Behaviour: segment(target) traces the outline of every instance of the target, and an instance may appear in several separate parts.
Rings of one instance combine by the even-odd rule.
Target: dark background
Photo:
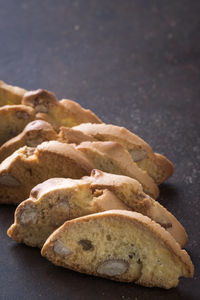
[[[54,0],[0,0],[0,80],[29,89],[45,88],[54,91],[59,98],[64,97],[78,101],[82,106],[92,109],[103,121],[127,127],[150,143],[154,150],[164,154],[173,161],[176,171],[173,177],[161,186],[160,202],[168,208],[184,225],[189,235],[189,243],[186,247],[195,265],[195,279],[181,279],[179,286],[168,291],[155,288],[149,289],[132,284],[118,283],[107,280],[84,275],[56,267],[40,256],[39,250],[16,244],[6,236],[6,231],[13,221],[14,206],[0,206],[0,299],[68,299],[72,300],[109,299],[117,300],[164,299],[200,299],[200,228],[199,199],[200,121],[200,0],[189,0],[155,1],[138,0],[132,1],[124,0],[84,0],[86,1]]]

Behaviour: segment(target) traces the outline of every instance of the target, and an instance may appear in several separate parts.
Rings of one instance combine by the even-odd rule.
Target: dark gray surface
[[[160,202],[176,215],[186,228],[189,235],[189,243],[187,247],[195,266],[195,279],[182,279],[178,287],[169,291],[145,288],[131,284],[118,283],[103,279],[90,277],[54,266],[40,256],[39,250],[16,244],[7,237],[6,231],[13,220],[14,207],[8,206],[0,206],[0,234],[1,240],[0,263],[0,299],[68,299],[72,300],[103,299],[138,299],[200,299],[200,248],[199,179],[200,141],[199,133],[200,89],[200,1],[189,0],[157,1],[127,1],[108,0],[72,1],[34,0],[30,1],[14,0],[0,0],[0,79],[27,89],[46,88],[55,92],[57,96],[77,100],[80,104],[93,110],[106,122],[125,126],[148,141],[155,151],[161,152],[174,162],[176,171],[173,177],[161,186]]]

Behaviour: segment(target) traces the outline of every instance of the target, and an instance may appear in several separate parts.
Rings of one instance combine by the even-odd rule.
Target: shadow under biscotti
[[[54,265],[41,256],[40,249],[26,246],[22,244],[13,244],[11,247],[11,253],[14,258],[15,263],[17,267],[14,271],[14,277],[21,278],[27,278],[24,287],[25,291],[22,291],[26,294],[35,295],[35,290],[37,290],[39,295],[46,299],[59,299],[63,293],[66,293],[66,299],[94,300],[97,296],[100,299],[111,299],[121,300],[125,299],[129,300],[136,299],[145,299],[149,300],[149,296],[155,299],[188,299],[179,290],[179,288],[175,288],[168,290],[157,288],[147,288],[131,283],[127,283],[117,282],[101,278],[90,276],[60,267]]]

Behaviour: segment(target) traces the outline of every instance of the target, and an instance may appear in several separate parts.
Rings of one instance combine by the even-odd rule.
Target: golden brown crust
[[[58,139],[62,142],[72,143],[76,144],[80,144],[81,142],[88,141],[96,141],[96,139],[91,136],[87,135],[80,131],[76,130],[72,129],[74,128],[65,127],[61,127],[59,132]]]
[[[9,140],[0,147],[0,162],[2,162],[5,158],[9,156],[14,152],[21,147],[25,146],[34,147],[38,145],[44,141],[55,140],[57,139],[57,134],[54,130],[50,124],[42,120],[36,120],[29,123],[28,124],[21,133],[14,137]]]
[[[189,277],[193,277],[194,268],[190,258],[186,251],[181,249],[170,234],[159,225],[147,217],[139,213],[122,210],[112,210],[104,212],[82,217],[66,222],[51,235],[47,240],[41,251],[41,254],[57,265],[63,266],[77,271],[120,281],[130,281],[135,280],[135,283],[141,284],[147,286],[156,286],[166,288],[170,288],[176,286],[178,282],[178,277],[182,276]],[[148,268],[143,266],[143,255],[140,259],[142,264],[142,268],[136,279],[130,270],[129,275],[107,276],[105,274],[99,274],[95,269],[95,263],[105,256],[104,251],[98,251],[95,256],[95,259],[86,252],[82,251],[81,256],[81,266],[79,266],[78,262],[73,260],[73,251],[78,250],[75,242],[77,238],[79,239],[79,232],[84,232],[82,228],[87,228],[87,232],[89,233],[89,228],[94,228],[95,224],[99,224],[102,232],[106,232],[106,226],[113,226],[113,234],[115,233],[117,238],[117,225],[122,226],[125,237],[126,229],[131,228],[131,232],[138,232],[138,239],[141,239],[140,244],[146,247],[148,241],[148,247],[152,248],[156,247],[154,251],[152,251],[158,260],[167,259],[169,264],[174,266],[174,279],[172,273],[170,280],[167,276],[167,272],[168,265],[165,260],[164,266],[157,264],[156,266],[157,270],[151,269],[151,259],[149,259]],[[71,247],[67,248],[67,235],[73,232],[74,241],[70,241]],[[129,242],[134,244],[135,240],[133,242],[131,233],[129,237]],[[103,248],[105,241],[104,236],[101,235],[102,243]],[[95,234],[91,242],[96,245]],[[112,259],[114,254],[111,249],[109,254]],[[120,256],[120,260],[114,260],[119,262],[123,260],[123,256]],[[126,241],[123,237],[119,236],[119,240],[123,238],[123,242],[126,243]],[[120,251],[114,248],[116,253]],[[113,248],[110,243],[109,249]],[[84,237],[87,238],[87,236],[86,231]],[[141,249],[139,250],[142,252],[145,250]],[[152,255],[149,251],[148,255]],[[92,261],[91,259],[87,257],[92,257]],[[142,242],[144,238],[144,244]],[[165,270],[167,271],[165,276]],[[60,243],[59,248],[58,243]]]
[[[21,104],[22,99],[24,94],[25,94],[26,90],[16,86],[9,85],[2,81],[0,81],[0,106],[17,104]]]
[[[60,102],[63,107],[65,108],[66,112],[72,119],[76,120],[76,123],[79,124],[88,122],[93,123],[102,123],[102,122],[91,110],[82,108],[77,102],[67,99],[62,99]]]
[[[106,173],[99,170],[93,170],[90,177],[87,179],[91,181],[91,189],[107,189],[111,191],[123,202],[127,205],[133,210],[137,212],[141,213],[147,216],[153,220],[158,223],[169,232],[182,247],[184,247],[188,240],[187,234],[183,226],[179,222],[169,211],[156,201],[144,193],[141,184],[135,180],[126,176],[122,176],[111,174]]]
[[[84,142],[79,145],[75,148],[77,149],[86,155],[89,159],[93,161],[97,168],[103,171],[116,174],[128,176],[137,180],[142,184],[145,192],[151,195],[155,198],[157,198],[159,194],[159,191],[157,186],[153,180],[146,172],[142,170],[134,163],[129,154],[127,150],[121,145],[115,142]]]
[[[151,147],[143,140],[125,128],[109,124],[91,124],[82,124],[74,127],[74,129],[81,131],[86,134],[92,136],[98,140],[105,141],[114,141],[119,143],[123,145],[129,152],[133,160],[137,163],[139,167],[148,172],[150,176],[154,179],[157,184],[159,184],[168,178],[173,174],[174,169],[172,163],[162,155],[159,156],[153,152]]]
[[[23,105],[5,105],[7,106],[0,107],[0,146],[8,140],[13,137],[19,134],[24,128],[27,124],[33,120],[34,120],[35,114],[34,110],[30,107]]]
[[[55,141],[48,142],[44,142],[35,149],[26,146],[13,153],[13,154],[2,162],[0,166],[0,203],[9,203],[18,204],[27,198],[32,188],[39,183],[52,177],[61,177],[80,178],[85,175],[89,175],[94,166],[91,162],[86,159],[80,152],[76,151],[73,146]]]
[[[54,178],[47,180],[33,188],[28,199],[33,199],[39,202],[46,200],[45,195],[49,195],[49,199],[57,198],[61,199],[63,194],[67,194],[69,190],[73,193],[76,193],[77,201],[82,202],[85,207],[85,210],[80,207],[78,214],[72,210],[70,212],[70,219],[83,215],[111,209],[121,209],[137,211],[149,217],[158,223],[171,233],[174,238],[183,246],[186,243],[187,235],[181,224],[177,221],[175,217],[157,202],[145,194],[140,183],[133,179],[125,176],[110,174],[94,169],[91,173],[91,177],[85,177],[79,180],[59,178]],[[87,207],[89,197],[91,200],[89,210]],[[85,191],[81,190],[80,186],[85,186]],[[38,240],[40,237],[39,233]]]
[[[15,221],[8,231],[8,235],[18,243],[24,243],[30,246],[42,247],[45,241],[52,232],[67,220],[79,217],[85,215],[110,209],[130,209],[111,192],[109,190],[97,191],[99,190],[93,191],[90,188],[90,182],[85,179],[78,180],[61,178],[52,178],[47,180],[33,188],[28,199],[22,202],[17,208],[15,212]]]
[[[39,89],[35,91],[30,91],[25,94],[22,100],[23,104],[30,106],[34,108],[36,112],[36,119],[42,119],[52,124],[52,125],[57,131],[62,126],[72,127],[81,123],[86,122],[92,122],[101,123],[100,119],[92,112],[83,108],[77,103],[71,100],[63,100],[59,101],[53,93],[49,91],[43,89]]]

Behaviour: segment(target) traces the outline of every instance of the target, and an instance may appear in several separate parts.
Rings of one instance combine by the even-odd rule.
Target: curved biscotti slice
[[[84,142],[77,146],[76,145],[76,149],[83,153],[93,162],[97,169],[107,172],[115,174],[124,175],[131,177],[139,181],[142,185],[145,192],[150,195],[154,198],[157,198],[159,194],[159,190],[152,178],[148,175],[146,171],[141,170],[133,160],[128,152],[123,146],[118,143],[114,142]]]
[[[40,247],[54,230],[61,225],[67,220],[93,213],[113,209],[117,209],[134,210],[148,216],[169,231],[182,246],[186,243],[187,235],[183,227],[176,219],[176,218],[157,202],[144,193],[140,183],[129,177],[105,173],[99,170],[93,170],[90,177],[85,177],[79,180],[72,179],[56,178],[50,179],[34,187],[30,194],[29,199],[21,203],[16,210],[15,215],[15,222],[8,231],[8,235],[16,241],[26,243],[27,245]]]
[[[34,91],[30,91],[25,94],[22,100],[22,104],[30,106],[34,108],[36,112],[36,119],[42,119],[50,123],[59,131],[60,126],[64,126],[71,127],[79,124],[85,122],[97,123],[101,123],[100,119],[93,113],[89,110],[84,109],[77,103],[73,101],[69,100],[65,100],[59,101],[53,93],[49,91],[43,89],[39,89]]]
[[[107,189],[114,193],[116,197],[133,210],[149,217],[153,220],[158,223],[169,232],[180,245],[182,247],[184,247],[188,240],[187,234],[184,228],[176,218],[176,217],[172,214],[158,202],[156,201],[146,194],[144,192],[140,183],[132,178],[125,176],[111,174],[103,172],[99,170],[93,170],[90,177],[86,178],[91,181],[91,190],[97,190],[95,189],[102,190]]]
[[[26,90],[16,86],[9,85],[2,81],[0,81],[0,106],[17,104],[21,104],[22,99],[26,91]]]
[[[20,134],[9,140],[0,147],[0,163],[7,157],[20,148],[24,146],[35,147],[45,141],[56,140],[57,140],[57,133],[49,123],[42,120],[36,120],[29,123]]]
[[[115,141],[123,145],[129,152],[133,159],[138,165],[142,169],[147,171],[150,176],[154,179],[157,184],[161,183],[172,175],[174,170],[173,164],[164,156],[159,155],[153,152],[151,147],[142,139],[125,128],[109,124],[80,124],[82,125],[75,126],[74,129],[81,131],[86,134],[92,136],[97,139],[103,141]]]
[[[27,198],[32,188],[38,184],[50,178],[57,177],[66,177],[78,179],[85,175],[89,175],[94,166],[91,162],[86,159],[81,153],[76,150],[73,146],[55,141],[51,141],[49,142],[44,142],[35,148],[24,146],[3,161],[0,165],[0,203],[8,203],[18,204]]]
[[[72,129],[74,128],[65,127],[61,127],[58,136],[58,140],[60,140],[62,142],[77,144],[77,145],[85,141],[89,141],[94,142],[92,141],[97,141],[96,139],[91,136],[87,135],[80,131],[76,130]]]
[[[0,146],[8,140],[13,137],[19,134],[24,128],[27,124],[33,120],[34,120],[35,114],[34,109],[31,108],[24,105],[8,105],[0,107]]]
[[[159,225],[147,217],[139,213],[120,210],[112,210],[83,217],[66,222],[53,233],[46,241],[41,251],[42,255],[55,264],[61,266],[77,271],[118,281],[133,282],[149,287],[159,287],[168,289],[177,286],[180,276],[192,277],[194,268],[190,258],[186,251],[181,249],[179,245],[170,234]]]
[[[72,219],[85,215],[110,209],[130,209],[117,198],[113,193],[108,190],[96,191],[90,189],[90,182],[83,179],[79,180],[59,178],[52,178],[38,185],[31,191],[29,199],[21,203],[17,208],[15,214],[15,221],[8,231],[8,235],[17,242],[21,243],[22,242],[30,246],[42,247],[44,243],[51,233],[66,221]]]

